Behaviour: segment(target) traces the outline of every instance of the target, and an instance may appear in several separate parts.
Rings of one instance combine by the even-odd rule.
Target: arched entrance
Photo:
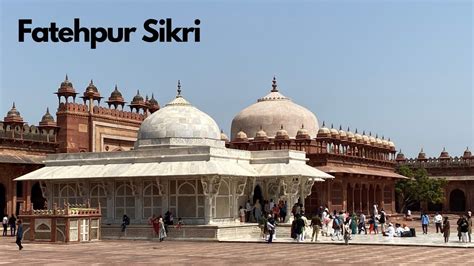
[[[6,212],[6,191],[4,186],[0,182],[0,217],[3,218],[5,216]]]
[[[465,211],[465,207],[466,201],[465,195],[463,191],[459,189],[455,189],[451,191],[450,196],[450,210],[460,212]]]
[[[257,198],[259,201],[259,202],[262,206],[263,208],[263,195],[262,190],[260,186],[261,185],[256,185],[254,189],[253,198],[253,202],[255,205]]]
[[[31,203],[33,204],[33,208],[36,209],[44,209],[46,200],[43,197],[41,189],[39,182],[37,182],[32,186],[31,193]]]

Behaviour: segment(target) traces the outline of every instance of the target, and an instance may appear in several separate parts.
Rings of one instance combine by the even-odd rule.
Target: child
[[[176,227],[176,229],[180,230],[184,224],[184,222],[183,222],[181,217],[179,217],[178,220]]]
[[[243,223],[245,222],[246,209],[243,208],[243,206],[240,206],[239,209],[240,222]]]

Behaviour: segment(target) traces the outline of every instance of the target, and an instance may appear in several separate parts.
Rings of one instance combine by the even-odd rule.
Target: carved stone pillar
[[[288,176],[280,179],[280,183],[281,189],[287,201],[287,215],[284,220],[287,224],[290,220],[290,216],[292,215],[291,211],[294,204],[295,204],[300,190],[301,178],[297,177]]]
[[[214,216],[216,216],[212,209],[215,209],[215,205],[217,194],[218,194],[221,182],[221,177],[219,176],[205,176],[201,177],[201,183],[203,188],[203,192],[205,196],[204,216],[204,220],[205,224],[211,224]]]
[[[231,210],[232,212],[232,216],[234,220],[238,218],[239,218],[239,198],[244,195],[245,189],[247,182],[248,177],[233,177],[232,179],[233,189],[232,194],[233,192],[233,207]]]
[[[305,207],[305,198],[311,195],[312,191],[312,188],[315,182],[313,178],[302,177],[301,180],[300,196],[301,204],[303,204],[303,207]],[[307,211],[306,209],[305,211]]]

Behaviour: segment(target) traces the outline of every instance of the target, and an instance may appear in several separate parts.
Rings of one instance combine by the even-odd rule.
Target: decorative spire
[[[362,134],[365,135],[365,129]]]
[[[358,129],[356,127],[355,133],[358,134]]]
[[[50,107],[47,107],[46,114],[49,115],[50,115],[49,108]]]
[[[181,97],[181,87],[180,80],[178,80],[177,89],[177,97]]]
[[[283,125],[282,123],[280,129],[283,130]]]
[[[423,153],[423,147],[421,147],[420,153]]]
[[[272,88],[271,92],[278,92],[276,77],[274,75],[272,82]]]
[[[65,81],[68,81],[68,74],[66,74],[65,79]]]
[[[301,129],[304,129],[304,124],[302,124],[301,127]]]
[[[322,127],[325,127],[325,121],[323,121]]]
[[[92,78],[89,85],[93,85],[93,80]]]
[[[331,129],[333,129],[334,128],[332,122],[331,125]]]
[[[15,102],[13,102],[12,107],[12,109],[16,109]]]
[[[340,125],[339,130],[342,130],[342,125]]]
[[[347,131],[349,132],[350,131],[350,127],[348,125]]]
[[[115,86],[115,91],[118,91],[118,87],[116,83]]]

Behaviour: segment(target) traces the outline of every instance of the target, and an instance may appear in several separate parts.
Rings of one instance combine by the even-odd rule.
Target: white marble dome
[[[307,109],[295,103],[283,95],[278,91],[275,78],[274,78],[271,92],[267,95],[259,99],[255,104],[251,105],[244,109],[234,117],[231,127],[231,140],[235,139],[238,132],[242,130],[249,136],[255,136],[258,131],[263,128],[269,138],[274,138],[278,130],[280,130],[282,124],[290,138],[295,138],[299,129],[304,126],[311,138],[315,138],[317,134],[319,127],[318,121],[315,115]]]
[[[217,124],[210,116],[193,106],[179,94],[176,98],[161,109],[148,116],[142,123],[138,132],[138,138],[135,147],[138,148],[149,146],[166,145],[216,145],[221,146],[221,133]]]

